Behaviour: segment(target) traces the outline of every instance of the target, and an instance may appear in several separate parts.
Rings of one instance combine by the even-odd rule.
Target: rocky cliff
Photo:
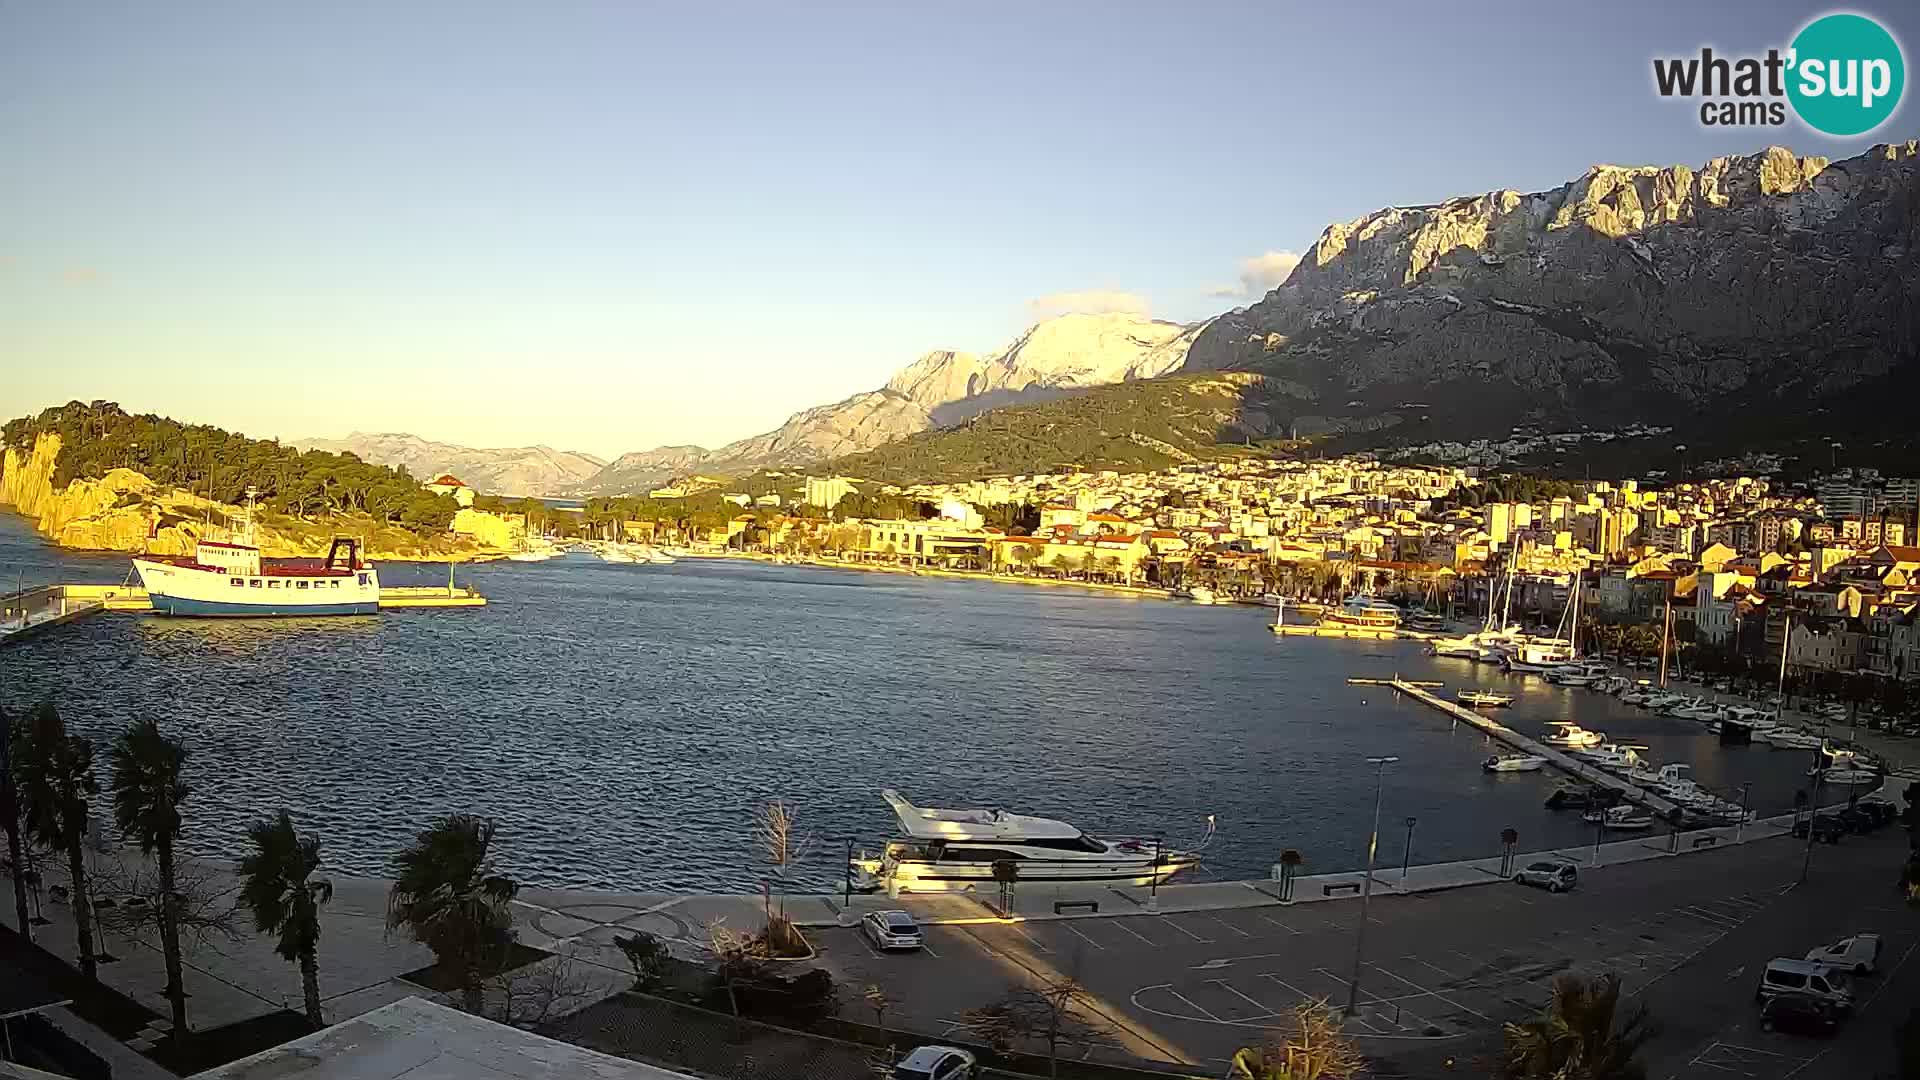
[[[696,472],[735,473],[770,467],[796,466],[862,452],[926,429],[949,426],[1002,405],[1044,400],[1092,387],[1158,376],[1180,368],[1200,327],[1157,321],[1133,314],[1066,314],[1040,322],[1000,350],[985,355],[952,351],[929,352],[903,369],[878,389],[793,414],[780,428],[709,451],[696,447],[669,447],[621,456],[581,486],[584,491],[613,494],[638,493],[672,476]]]
[[[223,539],[239,520],[240,510],[176,488],[164,488],[140,472],[118,467],[99,477],[74,479],[58,491],[51,482],[62,446],[60,435],[38,435],[29,453],[8,447],[0,461],[0,504],[34,520],[37,530],[57,545],[77,549],[178,555],[191,553],[200,539]],[[438,537],[428,540],[361,516],[312,522],[264,513],[257,521],[256,537],[264,553],[271,556],[323,556],[334,535],[356,535],[366,540],[368,557],[385,561],[465,559],[488,554],[487,546],[464,538]]]
[[[1568,184],[1543,192],[1497,191],[1427,206],[1387,209],[1329,227],[1285,282],[1247,309],[1219,316],[1196,337],[1187,366],[1261,372],[1278,401],[1265,410],[1271,431],[1374,431],[1377,439],[1494,435],[1519,424],[1603,426],[1635,421],[1677,424],[1703,439],[1775,435],[1783,419],[1908,384],[1920,331],[1920,165],[1912,141],[1833,163],[1775,147],[1752,156],[1716,158],[1700,168],[1596,166]]]
[[[452,473],[480,493],[510,496],[553,495],[572,489],[607,465],[603,459],[577,451],[561,451],[542,445],[526,447],[481,449],[427,440],[409,433],[353,433],[342,439],[301,439],[291,444],[301,448],[351,453],[369,463],[405,468],[418,480],[428,480],[442,473]]]

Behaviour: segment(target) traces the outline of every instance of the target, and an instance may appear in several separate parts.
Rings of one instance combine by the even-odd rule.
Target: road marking
[[[1731,929],[1745,920],[1736,919],[1689,905],[1681,908],[1675,909],[1676,913],[1688,916],[1722,929]]]
[[[1491,1025],[1495,1020],[1483,1013],[1463,1005],[1439,993],[1418,984],[1376,964],[1369,964],[1369,966],[1391,978],[1403,983],[1421,993],[1429,995],[1457,1009],[1470,1014]]]
[[[1198,965],[1193,965],[1193,970],[1215,970],[1227,967],[1240,961],[1281,958],[1293,955],[1289,953],[1268,953],[1210,959]]]
[[[1253,1006],[1263,1011],[1263,1016],[1246,1018],[1250,1020],[1270,1018],[1279,1014],[1268,1006],[1239,991],[1224,979],[1211,979],[1209,983],[1216,985]]]
[[[1008,922],[1005,926],[1027,940],[1043,952],[1052,953],[1053,951],[1017,924]]]
[[[1187,998],[1169,985],[1165,989],[1166,993],[1184,1003],[1204,1016],[1207,1020],[1217,1023],[1222,1023],[1221,1019],[1210,1011]]]
[[[1399,1015],[1406,1011],[1396,1006],[1392,1016],[1381,1006],[1394,1004],[1362,988],[1354,988],[1348,980],[1322,967],[1314,969],[1316,972],[1339,983],[1349,990],[1350,997],[1357,998],[1360,1005],[1371,1006],[1382,1023],[1391,1025],[1397,1030],[1409,1030],[1399,1022]],[[1348,1019],[1358,1020],[1353,1015],[1349,1014]],[[1358,995],[1352,992],[1358,989]]]
[[[1292,935],[1299,935],[1303,932],[1282,921],[1263,913],[1258,915],[1259,918],[1286,931]]]
[[[1409,955],[1403,958],[1409,960],[1433,970],[1448,978],[1458,978],[1462,977],[1416,956]]]
[[[1212,939],[1204,938],[1187,929],[1176,922],[1170,916],[1162,921],[1167,925],[1169,925],[1197,941],[1204,943],[1212,943]]]
[[[1105,947],[1075,927],[1069,922],[1061,922],[1061,926],[1098,950],[1105,951]]]
[[[1232,924],[1215,914],[1207,913],[1207,917],[1218,923],[1224,927],[1243,937],[1252,938],[1253,934]]]
[[[1116,919],[1111,922],[1114,927],[1127,933],[1150,947],[1158,947],[1153,941],[1126,925],[1126,919]]]
[[[923,951],[937,959],[940,958],[940,954],[936,951],[927,943],[923,933],[922,946]]]

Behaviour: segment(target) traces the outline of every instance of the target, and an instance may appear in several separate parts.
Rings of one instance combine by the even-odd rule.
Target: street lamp
[[[1363,882],[1359,922],[1356,934],[1354,965],[1349,987],[1349,999],[1345,1015],[1350,1017],[1356,1015],[1369,905],[1374,872],[1383,795],[1385,767],[1400,760],[1397,756],[1367,757],[1367,763],[1376,766],[1376,799],[1368,849],[1366,872]]]
[[[1408,876],[1410,860],[1412,835],[1417,822],[1417,816],[1407,816],[1404,820],[1406,831],[1406,837],[1403,852],[1402,880],[1403,884]]]

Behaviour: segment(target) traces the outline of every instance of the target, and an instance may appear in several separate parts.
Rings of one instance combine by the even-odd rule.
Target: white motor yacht
[[[1639,768],[1647,764],[1638,752],[1648,748],[1641,745],[1631,745],[1608,742],[1595,747],[1571,750],[1572,755],[1582,759],[1600,768],[1621,771]]]
[[[1457,691],[1456,697],[1461,703],[1475,707],[1507,707],[1512,705],[1515,697],[1487,691],[1469,690]]]
[[[1809,771],[1809,775],[1817,775],[1820,781],[1826,785],[1844,787],[1862,786],[1879,783],[1882,778],[1873,761],[1850,749],[1823,748],[1821,752],[1830,762],[1825,767],[1817,766]]]
[[[1779,726],[1775,726],[1755,734],[1754,738],[1778,748],[1797,750],[1807,750],[1818,749],[1824,745],[1824,740],[1818,735],[1810,732]]]
[[[1603,810],[1598,808],[1587,810],[1582,816],[1586,822],[1597,824],[1606,829],[1624,831],[1642,830],[1651,828],[1654,822],[1653,817],[1639,808],[1631,805],[1616,805]]]
[[[1158,847],[1154,839],[1098,839],[1063,821],[984,809],[947,810],[917,807],[892,789],[881,792],[896,816],[906,838],[888,843],[880,857],[858,857],[851,864],[863,888],[923,892],[960,891],[995,883],[995,864],[1012,863],[1019,882],[1090,883],[1145,886],[1197,865],[1205,839],[1193,851]]]
[[[1489,772],[1528,772],[1541,770],[1548,762],[1546,758],[1534,755],[1509,753],[1496,755],[1485,760],[1482,766],[1483,770]]]
[[[1552,722],[1548,726],[1556,729],[1539,740],[1546,745],[1565,748],[1582,748],[1598,746],[1605,741],[1605,733],[1587,730],[1570,722]]]

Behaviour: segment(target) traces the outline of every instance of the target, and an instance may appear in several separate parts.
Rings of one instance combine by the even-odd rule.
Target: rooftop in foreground
[[[273,1080],[296,1077],[305,1080],[559,1080],[693,1080],[683,1074],[603,1054],[496,1023],[413,996],[280,1046],[197,1075],[198,1080]]]

